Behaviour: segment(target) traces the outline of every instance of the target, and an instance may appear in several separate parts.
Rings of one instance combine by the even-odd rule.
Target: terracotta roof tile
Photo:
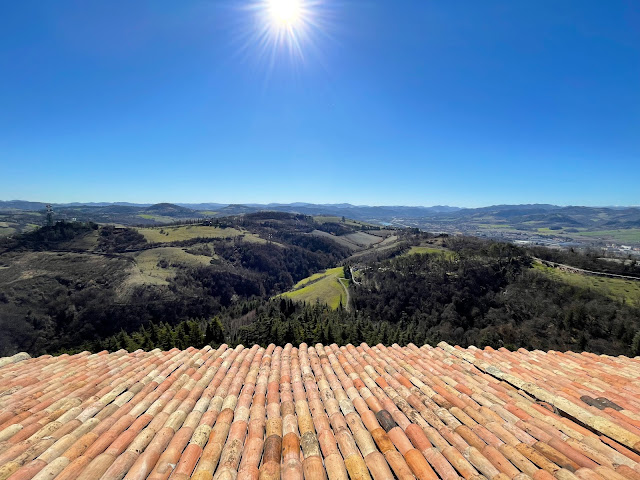
[[[463,348],[442,343],[436,347],[347,345],[229,347],[128,353],[124,352],[33,357],[23,354],[0,359],[0,480],[35,479],[176,480],[351,479],[512,480],[640,480],[640,359],[569,352]]]

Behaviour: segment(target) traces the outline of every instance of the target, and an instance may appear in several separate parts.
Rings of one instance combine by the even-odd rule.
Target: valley
[[[121,329],[132,331],[150,321],[174,323],[190,318],[207,318],[244,299],[267,298],[295,288],[296,283],[325,269],[334,269],[353,254],[364,251],[376,251],[378,245],[386,247],[398,241],[396,232],[354,222],[341,224],[302,215],[272,212],[225,218],[219,221],[157,227],[126,227],[62,221],[32,232],[0,239],[0,324],[8,331],[0,343],[1,350],[52,351],[73,346],[82,338],[105,337]],[[326,282],[320,281],[294,293],[309,301],[327,297]],[[333,288],[347,300],[346,286],[337,281]],[[361,230],[376,230],[376,236]],[[327,301],[337,307],[333,297]]]
[[[0,239],[0,326],[6,333],[0,345],[2,352],[23,351],[53,353],[83,349],[151,347],[161,341],[163,347],[184,346],[178,338],[187,330],[197,337],[212,329],[228,343],[261,343],[275,337],[292,342],[312,338],[342,342],[405,342],[412,338],[425,343],[444,341],[466,344],[535,348],[581,349],[632,352],[636,335],[640,340],[640,281],[591,277],[544,267],[535,259],[613,275],[640,277],[640,269],[631,255],[618,261],[597,250],[581,252],[507,243],[463,235],[432,234],[413,228],[395,228],[334,216],[310,216],[292,213],[263,211],[228,217],[178,220],[169,225],[135,226],[60,221],[49,227]],[[167,333],[156,341],[145,334],[151,326]]]
[[[168,226],[196,220],[210,219],[213,224],[217,219],[267,211],[275,211],[313,216],[318,223],[340,223],[344,219],[349,226],[358,228],[365,225],[388,226],[392,228],[417,228],[424,231],[476,236],[524,244],[555,246],[603,247],[620,254],[626,253],[640,256],[640,207],[595,207],[561,206],[543,204],[523,205],[499,205],[477,208],[463,208],[442,206],[426,207],[382,206],[358,206],[347,204],[322,205],[307,203],[279,204],[250,204],[246,205],[209,203],[197,204],[117,204],[54,204],[55,219],[63,220],[90,221],[140,227],[149,226]],[[26,232],[46,223],[44,203],[19,201],[0,202],[0,236]],[[371,242],[366,237],[358,240],[356,235],[351,243]]]

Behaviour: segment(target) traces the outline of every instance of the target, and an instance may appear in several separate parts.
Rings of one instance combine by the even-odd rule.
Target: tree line
[[[323,303],[305,304],[282,298],[270,300],[262,296],[232,303],[222,309],[215,319],[223,325],[224,341],[232,345],[307,343],[382,343],[386,344],[427,343],[434,345],[443,340],[453,344],[531,349],[584,350],[612,354],[640,355],[640,309],[619,303],[596,292],[561,283],[529,267],[531,259],[526,250],[512,245],[456,238],[448,243],[456,255],[434,253],[400,256],[370,263],[360,284],[352,286],[352,308],[348,312],[344,307],[333,310]],[[167,346],[166,339],[152,344],[139,341],[132,345],[138,348]],[[200,333],[193,345],[202,345],[208,322],[200,322]],[[120,333],[110,344],[126,349],[126,338]],[[189,329],[184,325],[185,338],[192,338]],[[148,338],[145,334],[137,333],[132,338]],[[177,339],[172,345],[181,345]]]
[[[205,239],[211,250],[202,248],[203,241],[188,241],[192,249],[212,255],[210,265],[177,268],[167,285],[136,285],[124,301],[120,289],[133,260],[119,253],[145,243],[144,237],[134,230],[64,222],[2,242],[11,251],[7,259],[19,258],[20,252],[53,249],[93,230],[98,230],[98,250],[111,254],[92,270],[77,259],[62,265],[58,274],[15,283],[0,291],[0,326],[5,334],[0,341],[1,352],[24,350],[36,355],[81,349],[98,350],[145,349],[228,344],[311,343],[437,343],[442,340],[455,344],[529,349],[588,350],[600,353],[640,355],[640,307],[624,305],[597,292],[568,285],[530,268],[533,256],[588,269],[637,269],[636,264],[603,261],[594,253],[529,249],[510,244],[468,237],[438,237],[413,230],[398,233],[404,241],[388,250],[365,253],[349,260],[350,251],[328,238],[308,234],[317,228],[311,217],[284,213],[264,212],[225,220],[230,225],[243,227],[267,240],[261,244],[232,238]],[[348,262],[356,262],[363,273],[350,287],[351,307],[334,310],[322,304],[304,304],[272,297],[313,273],[342,264],[349,276]],[[406,256],[407,245],[436,240],[447,251]],[[347,226],[327,226],[335,235]]]

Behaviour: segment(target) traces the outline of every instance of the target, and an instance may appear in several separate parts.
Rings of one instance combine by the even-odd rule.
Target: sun
[[[277,61],[293,59],[297,62],[304,61],[319,53],[318,40],[327,37],[327,15],[329,11],[326,6],[326,0],[252,0],[243,8],[252,13],[251,21],[246,24],[251,28],[246,31],[246,39],[243,43],[243,48],[250,49],[257,53],[257,57],[262,61],[266,60],[271,69]]]
[[[268,0],[267,8],[273,21],[283,26],[290,26],[296,24],[301,20],[303,8],[302,7],[302,0]]]

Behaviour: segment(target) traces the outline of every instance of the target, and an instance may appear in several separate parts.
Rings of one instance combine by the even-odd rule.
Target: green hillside
[[[640,306],[640,280],[629,280],[600,276],[586,275],[562,271],[556,268],[545,266],[537,262],[533,265],[535,269],[544,273],[555,280],[581,288],[590,289],[616,300],[632,305],[636,305]]]
[[[291,290],[281,295],[286,298],[307,303],[314,303],[318,302],[326,304],[335,309],[339,307],[340,303],[347,306],[347,294],[343,285],[347,286],[348,280],[344,279],[343,266],[329,269],[306,278],[297,283]]]

